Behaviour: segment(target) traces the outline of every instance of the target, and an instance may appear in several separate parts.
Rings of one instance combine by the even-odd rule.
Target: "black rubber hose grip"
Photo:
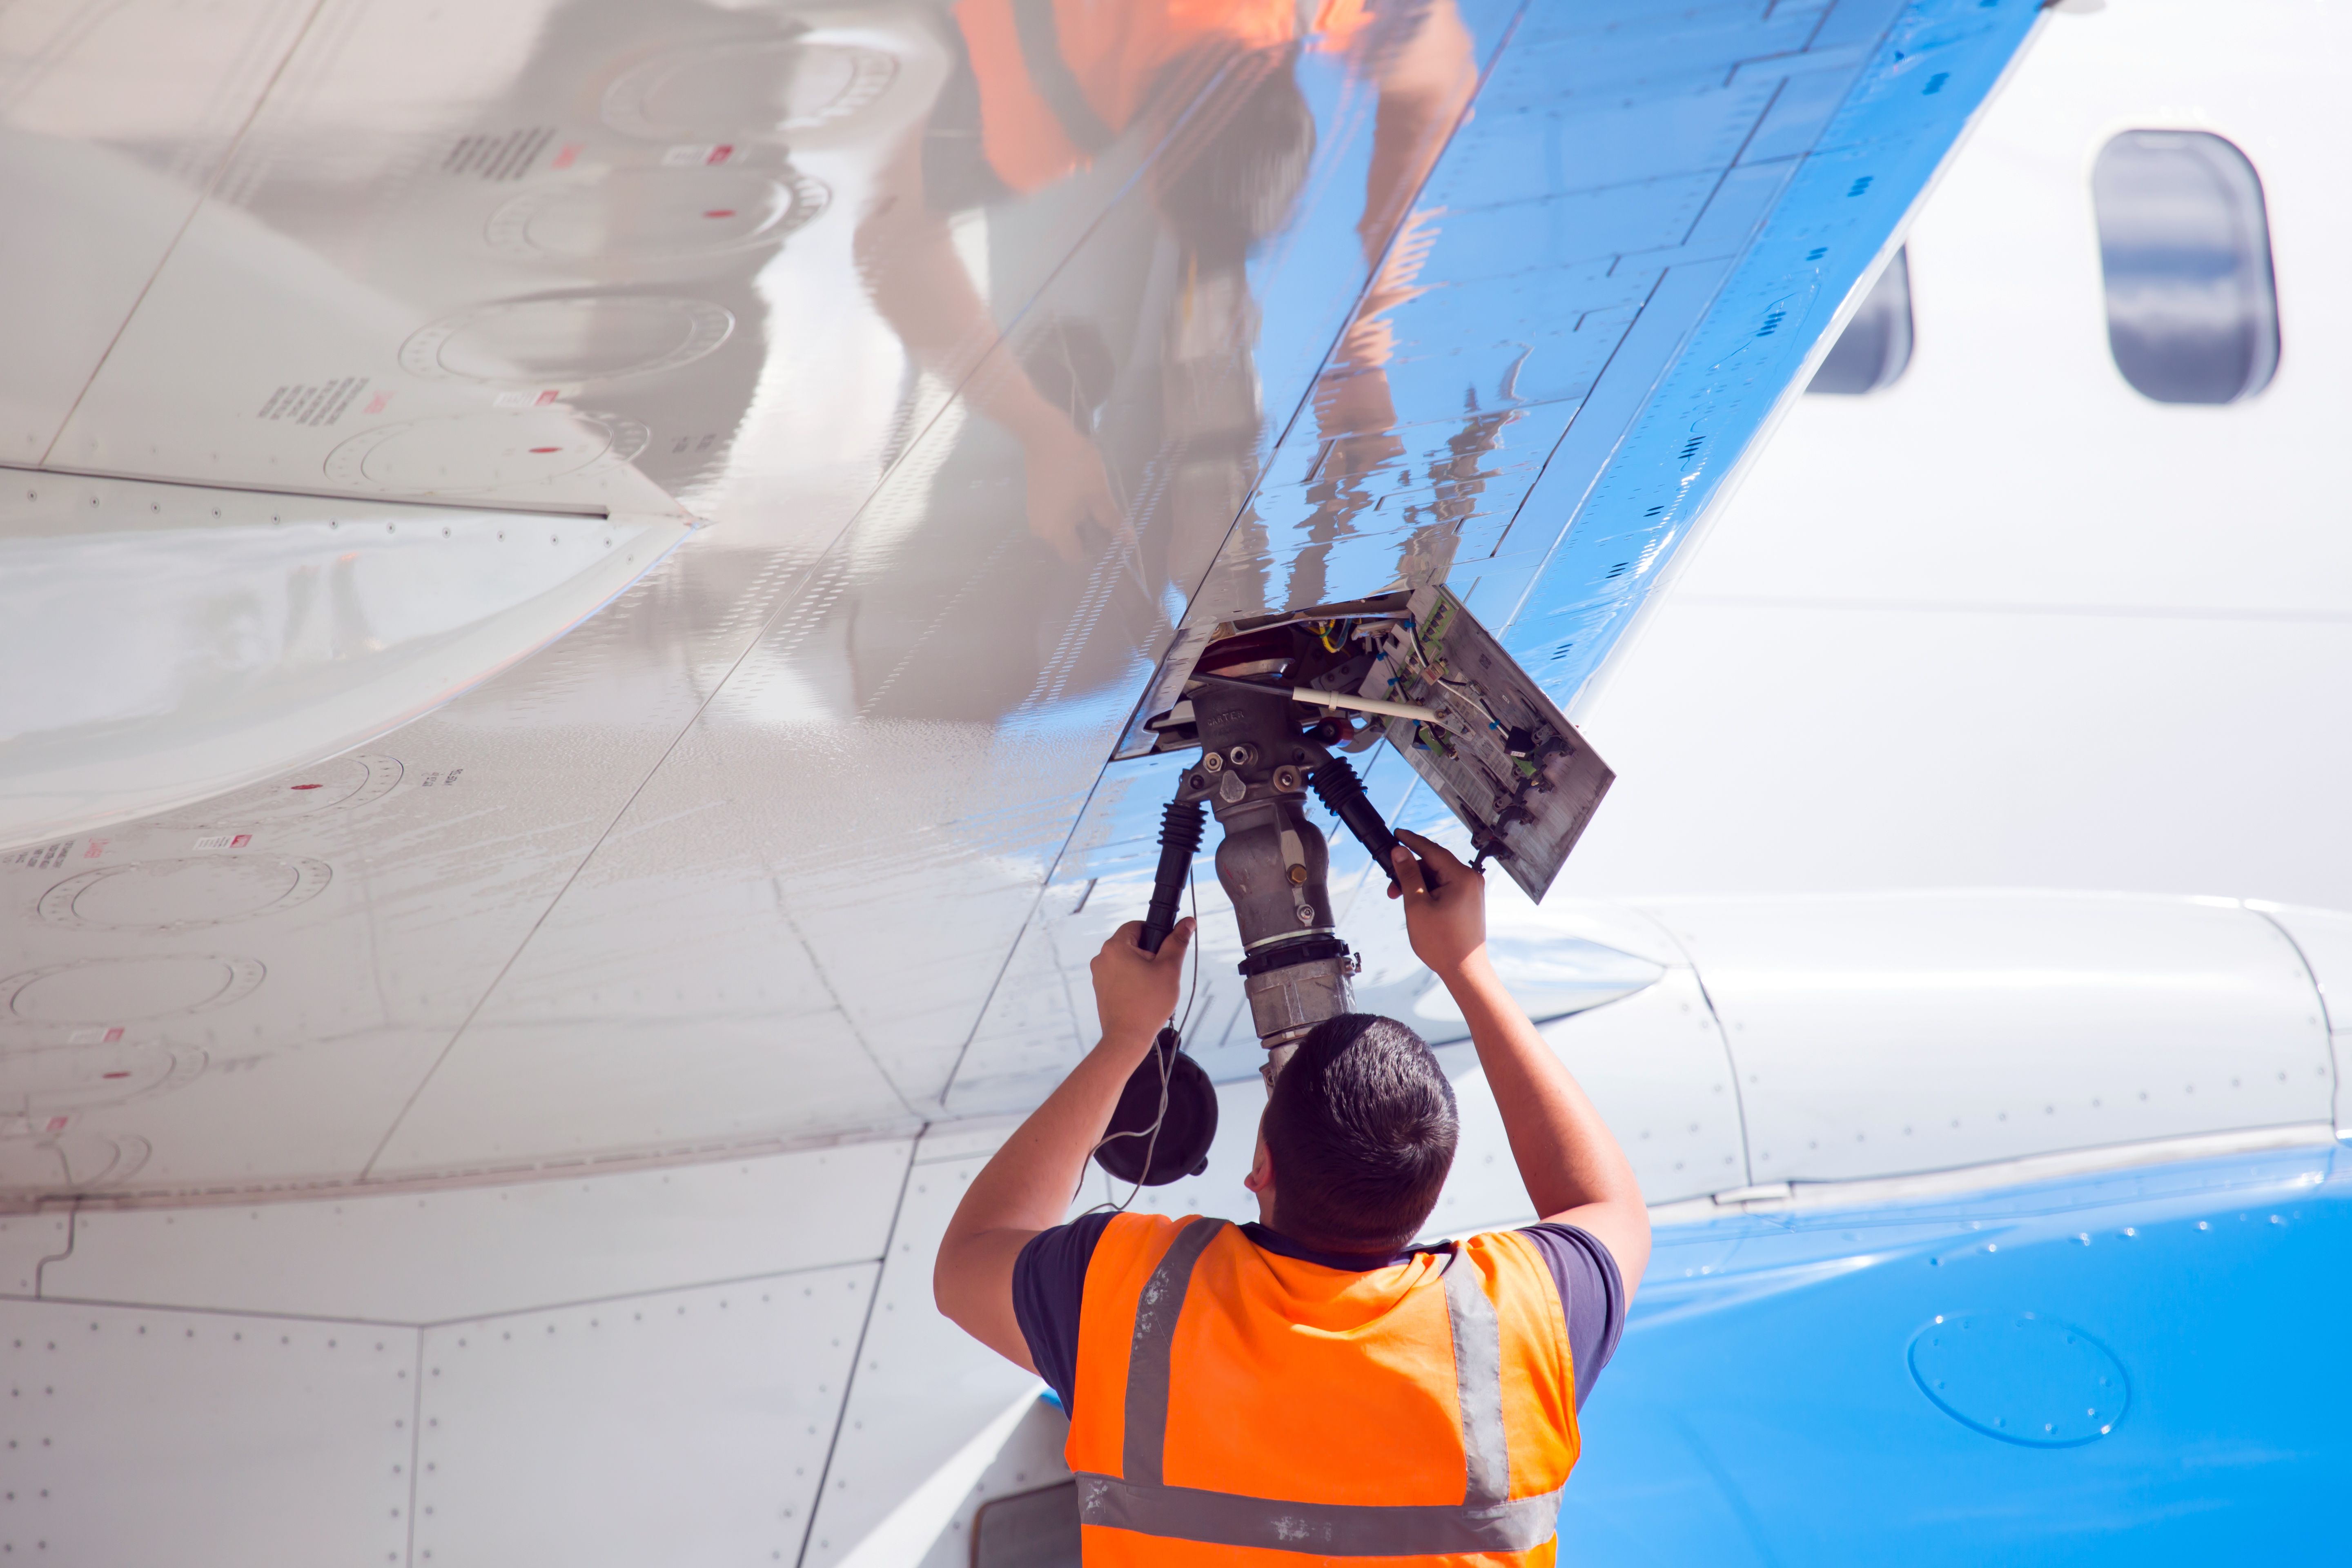
[[[1394,854],[1400,844],[1365,793],[1360,779],[1346,758],[1334,757],[1317,767],[1310,778],[1310,786],[1325,806],[1356,837],[1391,882],[1395,882]],[[1433,882],[1424,866],[1423,875],[1425,888],[1434,891]]]
[[[1205,826],[1205,809],[1200,803],[1174,802],[1165,807],[1160,838],[1160,856],[1151,900],[1137,943],[1143,951],[1156,954],[1174,926],[1189,877],[1191,864],[1201,845]]]

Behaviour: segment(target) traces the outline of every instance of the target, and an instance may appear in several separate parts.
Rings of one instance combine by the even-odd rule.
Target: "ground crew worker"
[[[1452,1089],[1423,1040],[1395,1020],[1349,1014],[1318,1026],[1274,1085],[1246,1183],[1259,1205],[1255,1225],[1123,1212],[1058,1224],[1122,1089],[1174,1006],[1191,921],[1148,956],[1123,926],[1092,963],[1102,1041],[975,1178],[942,1239],[934,1279],[940,1309],[986,1344],[1044,1377],[1066,1406],[1087,1568],[1226,1562],[1433,1557],[1550,1563],[1562,1486],[1579,1454],[1577,1408],[1614,1347],[1651,1245],[1646,1209],[1628,1162],[1591,1103],[1500,984],[1485,951],[1484,879],[1433,842],[1407,832],[1397,879],[1412,947],[1461,1005],[1539,1224],[1414,1247],[1454,1158],[1458,1128]],[[1438,882],[1424,891],[1415,856]]]

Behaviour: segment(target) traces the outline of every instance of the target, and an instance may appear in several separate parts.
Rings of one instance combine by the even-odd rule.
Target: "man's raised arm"
[[[1647,1209],[1628,1159],[1591,1101],[1498,979],[1486,951],[1484,879],[1443,847],[1419,835],[1400,831],[1399,877],[1391,895],[1403,898],[1408,931],[1415,954],[1439,977],[1461,1007],[1498,1108],[1522,1180],[1541,1218],[1577,1225],[1609,1247],[1631,1300],[1652,1248]],[[1416,856],[1439,884],[1432,892],[1413,872]]]
[[[1102,1039],[1070,1075],[1003,1144],[974,1180],[947,1227],[935,1262],[935,1301],[943,1313],[977,1338],[1025,1369],[1035,1370],[1012,1305],[1014,1265],[1024,1246],[1039,1232],[1062,1223],[1091,1152],[1105,1132],[1121,1091],[1173,1010],[1194,922],[1181,920],[1156,954],[1146,953],[1134,943],[1141,923],[1129,921],[1114,933],[1091,964]]]

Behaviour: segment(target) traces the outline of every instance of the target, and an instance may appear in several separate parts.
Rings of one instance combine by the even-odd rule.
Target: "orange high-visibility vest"
[[[1483,1234],[1394,1266],[1357,1273],[1274,1255],[1222,1220],[1124,1214],[1112,1218],[1096,1247],[1085,1278],[1067,1461],[1076,1479],[1087,1568],[1298,1568],[1300,1557],[1447,1561],[1550,1568],[1562,1485],[1579,1456],[1573,1371],[1565,1318],[1550,1272],[1531,1243],[1509,1232]]]
[[[1013,192],[1033,192],[1086,165],[1128,127],[1165,69],[1186,53],[1213,40],[1244,51],[1270,49],[1301,36],[1299,0],[958,0],[954,12],[971,58],[981,99],[982,149],[998,175]],[[1315,0],[1304,26],[1327,47],[1337,47],[1366,25],[1365,0]]]

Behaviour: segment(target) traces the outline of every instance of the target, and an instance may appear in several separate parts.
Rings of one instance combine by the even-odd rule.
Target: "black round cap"
[[[1094,1160],[1118,1181],[1160,1186],[1204,1170],[1219,1120],[1216,1092],[1204,1069],[1191,1057],[1177,1049],[1173,1030],[1162,1030],[1154,1050],[1147,1055],[1124,1087],[1102,1143],[1095,1152]],[[1155,1141],[1150,1130],[1160,1112],[1163,1058],[1167,1064],[1167,1107]],[[1147,1149],[1150,1152],[1150,1169],[1145,1169]]]

